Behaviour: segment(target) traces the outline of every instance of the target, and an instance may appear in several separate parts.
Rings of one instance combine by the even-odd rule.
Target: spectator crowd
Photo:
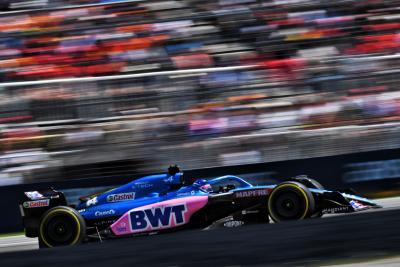
[[[121,157],[145,159],[145,171],[153,171],[155,158],[161,162],[169,159],[174,150],[199,151],[220,140],[219,151],[212,157],[193,153],[187,164],[194,167],[225,163],[234,155],[244,153],[254,158],[254,162],[269,160],[262,155],[269,152],[262,150],[271,138],[236,147],[234,138],[243,136],[250,141],[252,136],[314,131],[322,135],[321,129],[355,126],[382,125],[383,132],[387,132],[386,124],[398,122],[400,113],[399,70],[400,20],[400,1],[383,1],[252,0],[240,0],[90,1],[47,1],[40,9],[5,12],[0,16],[0,119],[2,123],[2,150],[10,155],[16,150],[32,149],[60,154],[73,149],[79,159],[84,152],[86,160],[99,161],[99,146],[103,146],[104,158],[108,158],[118,145],[128,150]],[[67,164],[65,158],[51,159],[51,166]],[[316,148],[319,142],[307,139],[307,146]],[[295,157],[309,157],[305,149]],[[65,81],[43,82],[66,77]],[[295,134],[299,142],[305,135]],[[137,154],[138,146],[146,149]],[[342,153],[336,146],[333,153]],[[86,76],[94,79],[79,80]],[[278,145],[285,146],[284,139]],[[369,132],[363,128],[362,135]]]
[[[1,50],[0,57],[1,77],[3,81],[12,81],[105,75],[149,71],[240,65],[254,63],[261,64],[272,71],[273,78],[300,78],[294,74],[296,69],[306,67],[307,60],[326,56],[396,53],[398,48],[398,28],[397,1],[306,1],[268,1],[246,0],[195,1],[191,0],[181,1],[135,1],[105,5],[76,8],[39,10],[34,12],[6,13],[0,17],[0,42]]]

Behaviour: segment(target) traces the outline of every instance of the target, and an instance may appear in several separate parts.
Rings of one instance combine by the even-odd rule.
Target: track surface
[[[14,236],[10,237],[6,237],[0,238],[0,253],[3,252],[19,251],[28,250],[38,249],[38,243],[37,239],[27,238],[23,236]]]
[[[37,239],[27,238],[23,236],[15,236],[13,237],[6,237],[0,238],[0,253],[8,252],[12,252],[38,249],[38,244]],[[400,197],[393,198],[389,198],[376,200],[377,203],[384,207],[382,209],[370,210],[358,213],[354,213],[354,216],[358,214],[362,214],[374,212],[381,212],[389,210],[393,210],[400,209]],[[341,216],[348,216],[348,214],[342,214],[338,215],[327,215],[322,218],[327,218]]]
[[[264,224],[253,225],[231,229],[219,229],[207,231],[184,231],[171,234],[157,235],[106,241],[102,243],[93,243],[80,246],[38,250],[37,241],[19,236],[0,239],[0,266],[15,266],[68,267],[80,264],[87,266],[105,267],[130,266],[211,266],[329,266],[328,262],[338,264],[342,258],[353,264],[360,260],[366,260],[375,261],[368,265],[362,263],[358,266],[399,266],[399,259],[374,260],[397,255],[400,250],[400,198],[391,198],[376,201],[385,208],[339,216],[328,216],[324,219],[313,219],[294,222],[286,222],[268,225]]]

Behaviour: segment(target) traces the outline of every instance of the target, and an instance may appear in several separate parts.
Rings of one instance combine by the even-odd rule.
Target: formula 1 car
[[[274,222],[320,217],[327,213],[347,213],[380,207],[372,201],[349,192],[325,190],[318,182],[305,176],[298,176],[276,185],[254,186],[240,177],[228,175],[209,180],[200,179],[187,185],[177,165],[169,168],[168,173],[147,176],[102,193],[80,198],[80,202],[76,207],[68,206],[64,194],[55,190],[25,192],[25,201],[20,205],[26,237],[39,237],[39,247],[75,245],[79,243],[112,238],[165,232],[191,228],[233,227],[251,223],[269,223],[271,218]]]

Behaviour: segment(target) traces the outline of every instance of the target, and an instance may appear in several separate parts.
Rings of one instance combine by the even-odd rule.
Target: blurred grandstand
[[[104,1],[47,1],[2,1],[4,7],[0,17],[0,119],[2,150],[0,184],[19,183],[67,176],[74,178],[113,176],[128,173],[158,171],[175,162],[187,168],[194,168],[285,160],[400,147],[399,127],[400,105],[399,75],[400,47],[400,1],[359,0],[352,1],[260,0]]]

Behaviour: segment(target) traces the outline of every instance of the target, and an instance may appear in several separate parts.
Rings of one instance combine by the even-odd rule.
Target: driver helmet
[[[203,179],[200,179],[196,180],[193,184],[193,186],[197,187],[201,190],[207,192],[212,192],[213,190],[211,184],[209,184],[207,180]]]

